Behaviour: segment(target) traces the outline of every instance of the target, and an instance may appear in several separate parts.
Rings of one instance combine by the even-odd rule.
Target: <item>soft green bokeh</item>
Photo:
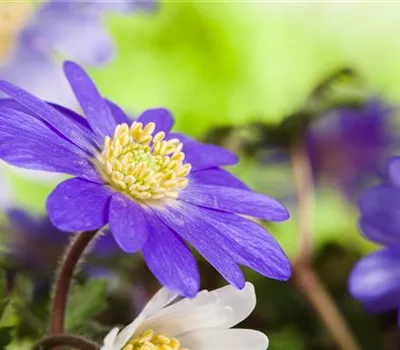
[[[197,2],[169,3],[160,4],[159,12],[153,15],[111,19],[111,28],[119,49],[117,58],[109,67],[91,72],[103,92],[135,113],[145,108],[165,105],[174,112],[177,120],[177,128],[193,135],[200,135],[205,129],[215,125],[247,122],[261,118],[270,122],[278,122],[288,113],[292,112],[302,104],[316,83],[341,65],[341,54],[318,29],[320,23],[304,20],[304,16],[295,11],[288,11],[276,4],[245,2],[214,3]]]
[[[44,179],[38,180],[38,175],[32,171],[31,173],[25,172],[20,172],[3,167],[2,170],[2,175],[6,180],[12,186],[13,192],[8,206],[14,206],[22,208],[38,214],[45,212],[45,203],[47,197],[59,181],[55,179],[49,180]]]
[[[158,12],[144,16],[136,15],[129,18],[114,17],[110,21],[112,32],[118,44],[118,56],[110,66],[91,72],[104,93],[135,113],[149,107],[166,106],[175,113],[178,128],[193,135],[198,135],[211,126],[221,124],[242,123],[259,119],[274,123],[279,121],[302,105],[315,85],[338,68],[351,66],[361,73],[371,87],[395,101],[400,101],[400,71],[398,67],[400,56],[400,43],[396,33],[400,27],[396,14],[400,9],[399,4],[359,3],[339,4],[311,3],[289,4],[250,2],[163,2],[159,7]]]

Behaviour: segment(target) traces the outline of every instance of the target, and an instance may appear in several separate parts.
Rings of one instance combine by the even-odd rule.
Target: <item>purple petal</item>
[[[400,157],[397,156],[395,157],[390,158],[387,164],[387,173],[390,180],[393,185],[400,187]]]
[[[192,210],[197,210],[197,215],[199,219],[203,216],[215,228],[219,235],[223,235],[226,240],[224,247],[237,262],[250,268],[267,277],[282,280],[286,280],[290,278],[291,274],[290,262],[277,241],[261,226],[252,221],[246,219],[237,215],[208,209],[199,208],[195,209]]]
[[[155,9],[156,1],[152,0],[143,0],[139,1],[135,0],[124,0],[122,1],[117,1],[107,2],[101,3],[104,9],[104,11],[113,11],[119,13],[127,14],[136,10],[151,10]],[[98,6],[99,3],[95,4]]]
[[[392,309],[390,308],[398,307],[400,299],[400,247],[394,247],[376,252],[361,259],[355,266],[349,278],[349,286],[351,294],[358,300],[363,302],[369,305],[373,305],[374,310]]]
[[[130,198],[125,195],[120,193],[116,193],[112,197],[110,205],[109,219],[110,229],[116,241],[123,250],[131,253],[139,251],[145,242],[149,234],[149,226],[145,214],[145,209]]]
[[[106,186],[77,178],[73,178],[60,183],[49,196],[46,204],[49,217],[55,226],[61,230],[68,232],[82,231],[99,229],[108,223],[108,216],[109,204],[112,193]]]
[[[361,219],[361,228],[366,236],[378,242],[386,244],[395,243],[400,243],[400,189],[392,185],[382,185],[368,189],[362,194],[360,198],[359,204],[362,216]]]
[[[96,181],[100,180],[97,173],[84,151],[55,133],[42,121],[18,111],[5,108],[0,108],[0,158],[9,164],[34,170],[43,170],[71,174]]]
[[[104,136],[112,136],[114,132],[116,125],[115,121],[110,111],[106,102],[101,96],[92,80],[80,66],[72,62],[68,61],[64,63],[64,72],[85,115],[93,131],[98,135],[100,143],[103,143]]]
[[[53,103],[49,103],[49,105],[50,105],[61,113],[69,117],[72,121],[77,123],[81,126],[85,128],[87,133],[89,134],[93,134],[93,132],[91,129],[89,124],[85,118],[73,111],[65,107]]]
[[[149,221],[151,224],[149,237],[143,247],[143,256],[149,268],[161,283],[169,289],[187,297],[194,297],[197,293],[199,289],[200,279],[197,267],[196,262],[191,252],[182,239],[173,232],[157,217],[153,215]]]
[[[37,50],[40,50],[48,54],[56,52],[64,56],[88,65],[98,65],[107,63],[114,57],[115,49],[113,41],[102,22],[101,18],[98,14],[82,11],[82,8],[69,6],[63,6],[58,2],[51,1],[39,9],[36,15],[31,21],[30,25],[23,31],[22,36],[27,43],[32,46],[37,46]]]
[[[77,103],[71,90],[66,80],[60,65],[55,63],[49,55],[27,45],[20,41],[9,57],[7,61],[0,66],[0,77],[4,80],[16,85],[43,100],[49,101],[73,108],[77,107]],[[0,96],[4,95],[0,92]]]
[[[145,111],[141,114],[137,120],[145,125],[151,122],[155,123],[156,126],[153,135],[160,131],[164,131],[167,135],[172,127],[174,123],[174,119],[170,112],[166,109],[162,108],[157,108],[155,109],[150,109]]]
[[[230,187],[236,188],[244,190],[249,190],[248,186],[234,176],[228,172],[222,169],[216,168],[212,168],[190,173],[189,182],[193,181],[197,183]]]
[[[384,220],[382,216],[370,216],[366,217],[362,216],[359,221],[359,226],[361,231],[364,236],[373,241],[385,245],[398,245],[400,242],[400,229],[396,226],[391,226],[390,220],[388,226],[385,225],[386,221]]]
[[[360,197],[359,202],[360,211],[365,215],[380,213],[387,210],[387,209],[400,201],[400,189],[390,184],[384,185],[386,184],[372,187],[362,193]]]
[[[289,218],[289,214],[285,207],[273,198],[260,194],[245,190],[229,187],[191,183],[189,181],[189,186],[179,194],[179,200],[196,205],[209,208],[217,209],[234,213],[247,215],[271,221],[282,221]]]
[[[86,119],[81,116],[75,112],[65,107],[55,103],[47,102],[49,105],[61,113],[67,116],[74,122],[78,123],[80,126],[85,128],[87,133],[93,133]],[[14,100],[9,98],[0,98],[0,107],[4,107],[25,113],[25,114],[29,114],[29,110]]]
[[[109,100],[105,99],[110,111],[114,118],[116,124],[121,124],[125,123],[129,125],[131,124],[133,120],[130,120],[123,110],[116,104]]]
[[[0,90],[4,92],[25,107],[32,113],[49,124],[73,143],[84,150],[91,150],[92,146],[87,137],[86,129],[73,122],[66,116],[60,113],[45,102],[37,98],[26,91],[10,83],[0,80]]]
[[[196,211],[190,209],[189,205],[181,206],[177,207],[171,207],[154,210],[157,216],[175,232],[195,247],[204,258],[230,283],[240,289],[244,287],[245,281],[242,272],[231,256],[223,249],[226,240],[207,222],[207,218],[203,217],[200,218],[196,216]]]
[[[237,164],[238,160],[237,156],[230,152],[218,146],[207,144],[203,144],[193,140],[184,142],[183,151],[185,155],[185,162],[190,163],[192,167],[192,171],[194,171],[211,168],[228,165],[232,165]]]
[[[362,303],[367,312],[372,313],[381,313],[390,311],[397,307],[397,305],[400,305],[400,293],[395,293],[389,297],[385,297],[368,302],[364,302]]]

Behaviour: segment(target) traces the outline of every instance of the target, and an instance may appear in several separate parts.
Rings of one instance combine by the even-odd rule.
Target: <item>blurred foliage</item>
[[[75,285],[70,298],[66,318],[66,328],[71,332],[82,332],[83,329],[93,328],[93,323],[89,323],[92,318],[106,309],[106,305],[105,301],[107,297],[108,291],[107,292],[108,285],[107,281],[103,280],[94,279],[87,281],[83,286]]]
[[[322,111],[337,106],[358,103],[368,96],[375,93],[396,105],[400,103],[400,39],[398,35],[400,3],[334,3],[221,2],[173,2],[163,1],[154,12],[130,17],[113,16],[109,18],[109,25],[119,48],[116,60],[105,67],[90,70],[103,95],[119,103],[134,115],[149,107],[164,106],[170,108],[177,120],[176,128],[198,138],[223,145],[242,155],[240,163],[231,170],[253,189],[279,198],[289,207],[293,220],[278,225],[265,223],[291,258],[295,256],[298,244],[295,197],[290,163],[263,162],[265,150],[277,140],[286,145]],[[370,316],[347,293],[347,279],[350,269],[360,256],[375,247],[358,234],[356,208],[330,182],[317,185],[315,223],[315,268],[340,307],[365,350],[394,350],[400,347],[395,315]],[[128,323],[158,287],[140,257],[125,256],[111,263],[117,272],[107,283],[100,280],[86,280],[80,275],[71,297],[67,323],[69,329],[99,339],[116,323]],[[308,303],[290,283],[271,281],[246,270],[247,278],[256,284],[258,303],[254,314],[245,322],[246,326],[259,329],[269,334],[271,350],[332,350],[336,348],[327,332]],[[45,334],[48,320],[50,285],[38,292],[34,275],[26,275],[24,271],[17,271],[13,285],[8,286],[2,274],[0,280],[0,349],[6,347],[12,334],[19,339],[9,346],[8,350],[29,350],[33,341]],[[12,182],[14,203],[35,212],[44,212],[46,198],[59,179],[45,180],[8,169],[1,174]],[[214,289],[224,284],[214,270],[200,258],[202,288]],[[14,268],[11,261],[6,258],[1,261],[1,266],[7,273]]]
[[[259,120],[277,123],[300,107],[318,83],[342,66],[350,66],[357,70],[374,90],[381,92],[393,102],[400,101],[398,60],[400,53],[396,32],[399,26],[397,15],[400,4],[390,3],[348,3],[344,4],[324,3],[226,2],[166,2],[162,2],[155,13],[127,18],[115,17],[110,19],[110,25],[119,49],[117,59],[108,67],[92,71],[94,77],[104,93],[135,113],[145,108],[163,105],[170,108],[176,116],[179,130],[198,136],[211,126],[235,123],[239,124]]]
[[[15,308],[11,300],[7,295],[6,290],[6,282],[4,274],[0,270],[0,333],[0,349],[5,349],[7,345],[11,343],[13,338],[13,334],[16,326],[18,322],[18,319],[15,312]]]
[[[307,301],[298,291],[292,282],[279,282],[264,278],[249,269],[245,269],[246,278],[255,284],[257,299],[256,308],[249,318],[242,322],[238,327],[250,327],[266,333],[270,338],[270,350],[338,350],[329,334]],[[120,281],[117,288],[111,288],[111,284],[101,280],[85,280],[79,277],[68,307],[69,329],[94,339],[100,341],[113,325],[126,323],[131,321],[158,287],[154,279],[141,278],[149,273],[142,262],[137,259],[134,263],[131,257],[125,256],[127,265],[138,277],[134,284],[128,280],[124,288]],[[400,345],[400,338],[397,327],[397,321],[395,313],[372,316],[367,314],[361,305],[348,295],[347,284],[348,275],[353,265],[360,258],[360,253],[351,246],[345,247],[335,243],[327,243],[319,248],[312,265],[348,321],[351,328],[360,342],[363,350],[396,350]],[[2,327],[12,327],[12,332],[16,333],[18,341],[6,349],[30,350],[33,341],[45,334],[47,328],[50,290],[46,290],[35,296],[31,294],[35,279],[20,276],[17,283],[7,294],[15,306],[15,319],[20,320],[13,324],[8,323],[4,326],[0,322],[0,337]],[[202,280],[202,287],[212,290],[225,284],[219,275],[206,261],[198,259]],[[113,278],[128,278],[120,273]],[[94,304],[100,306],[97,310],[102,312],[96,312]],[[128,299],[123,295],[128,291]],[[132,307],[137,302],[137,308]]]

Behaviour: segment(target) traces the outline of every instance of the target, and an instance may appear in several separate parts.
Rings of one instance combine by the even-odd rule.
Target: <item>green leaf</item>
[[[0,330],[0,349],[5,349],[7,345],[8,345],[12,342],[13,334],[14,327],[1,327]]]
[[[94,279],[88,281],[83,285],[76,285],[73,290],[72,295],[69,301],[66,318],[66,327],[70,332],[79,331],[84,324],[97,314],[104,310],[106,303],[108,283],[106,280]]]

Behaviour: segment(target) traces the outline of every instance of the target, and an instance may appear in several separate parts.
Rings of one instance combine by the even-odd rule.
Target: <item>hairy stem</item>
[[[50,319],[50,333],[53,334],[64,333],[64,328],[65,314],[68,300],[68,296],[71,283],[73,277],[76,269],[81,258],[84,254],[90,243],[98,231],[88,231],[86,232],[78,233],[68,248],[61,263],[59,271],[54,285]]]
[[[49,350],[61,346],[65,345],[76,349],[85,350],[99,350],[101,346],[85,338],[79,336],[68,334],[58,334],[51,336],[47,336],[38,341],[32,348],[31,350]]]
[[[314,270],[311,261],[313,250],[312,238],[315,207],[315,203],[312,171],[307,154],[302,143],[296,143],[292,150],[292,164],[297,196],[298,224],[299,230],[299,249],[298,254],[293,264],[293,278],[298,287],[310,302],[329,331],[339,347],[344,350],[361,350],[361,348],[352,334],[345,320],[331,297],[325,289],[323,284]]]

